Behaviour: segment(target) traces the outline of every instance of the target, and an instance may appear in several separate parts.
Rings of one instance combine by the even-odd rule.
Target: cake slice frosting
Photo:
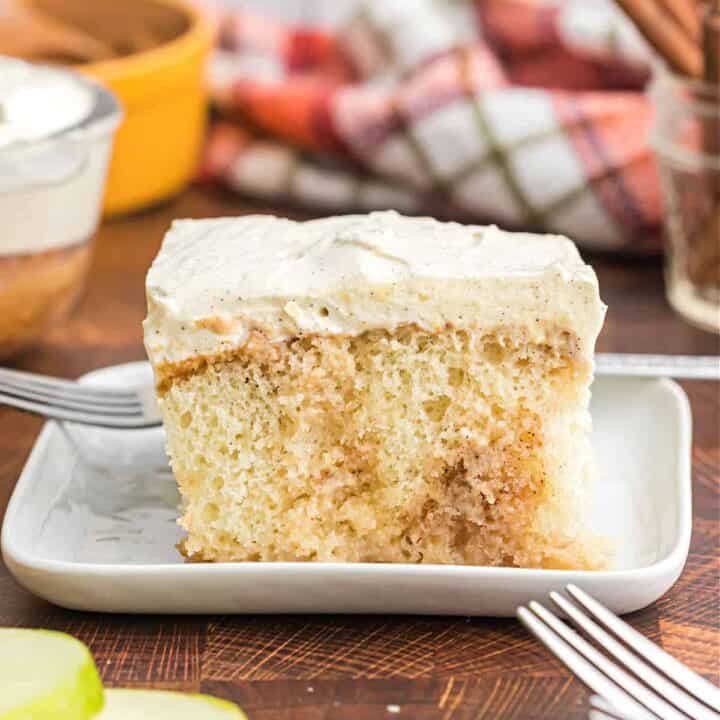
[[[494,226],[479,227],[404,216],[388,211],[361,215],[340,216],[301,222],[265,215],[174,222],[147,277],[148,317],[145,323],[146,344],[151,361],[157,365],[177,363],[199,355],[213,356],[244,344],[251,330],[260,329],[269,339],[284,339],[299,334],[358,334],[368,330],[412,324],[432,332],[446,327],[492,327],[497,324],[523,326],[535,337],[540,337],[548,324],[572,328],[585,355],[591,353],[605,313],[594,272],[581,259],[573,242],[560,236],[505,232]]]

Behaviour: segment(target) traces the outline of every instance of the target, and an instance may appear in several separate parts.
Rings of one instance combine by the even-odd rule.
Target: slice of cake
[[[586,493],[592,470],[588,405],[594,344],[605,314],[596,279],[571,242],[563,237],[505,233],[494,227],[467,226],[382,212],[299,222],[267,216],[174,222],[147,277],[148,317],[144,324],[146,347],[156,375],[172,466],[183,498],[184,553],[191,559],[214,561],[268,560],[417,562],[576,568],[596,567],[603,563],[599,543],[586,532]]]

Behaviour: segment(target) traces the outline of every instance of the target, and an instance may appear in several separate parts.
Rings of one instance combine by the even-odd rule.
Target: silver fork
[[[554,605],[602,649],[604,653],[538,602],[533,601],[517,610],[519,620],[586,685],[601,697],[593,704],[597,712],[595,717],[640,720],[718,720],[720,716],[720,689],[689,669],[631,627],[586,593],[574,585],[567,585],[566,592],[570,599],[556,592],[549,593]]]
[[[608,702],[598,695],[593,695],[590,699],[590,708],[588,712],[588,720],[636,720],[632,717],[622,715]]]
[[[132,429],[145,428],[160,425],[161,419],[152,387],[133,389],[119,389],[80,384],[74,381],[0,368],[0,405],[6,405],[51,419],[111,428]]]
[[[609,353],[597,353],[595,357],[595,374],[600,375],[611,375],[653,377],[671,377],[679,379],[693,379],[720,380],[720,356],[697,356]]]

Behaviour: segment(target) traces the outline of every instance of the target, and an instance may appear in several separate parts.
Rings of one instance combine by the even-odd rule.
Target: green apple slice
[[[167,720],[240,720],[246,720],[244,713],[233,703],[205,695],[156,690],[126,689],[107,689],[105,693],[105,707],[95,720]]]
[[[51,720],[87,720],[94,717],[103,705],[103,690],[94,661],[87,647],[76,639],[63,633],[46,630],[0,628],[0,720],[33,720],[40,718]]]

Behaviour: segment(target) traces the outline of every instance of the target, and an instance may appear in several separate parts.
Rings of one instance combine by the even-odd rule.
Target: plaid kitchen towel
[[[566,234],[587,248],[641,253],[657,251],[662,209],[658,177],[648,138],[654,110],[642,90],[648,80],[649,52],[632,27],[608,0],[363,0],[351,20],[336,31],[283,26],[280,22],[239,10],[223,17],[211,70],[211,89],[217,116],[209,135],[200,177],[224,183],[238,192],[263,199],[290,201],[325,213],[384,208]]]

